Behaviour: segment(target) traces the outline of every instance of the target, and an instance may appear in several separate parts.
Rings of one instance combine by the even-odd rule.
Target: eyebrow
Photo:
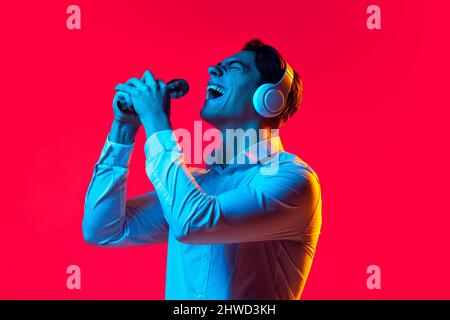
[[[225,64],[228,64],[229,65],[233,63],[238,63],[242,66],[247,70],[249,68],[247,64],[239,60],[235,59],[230,59],[229,61],[219,62],[218,65],[221,66]]]

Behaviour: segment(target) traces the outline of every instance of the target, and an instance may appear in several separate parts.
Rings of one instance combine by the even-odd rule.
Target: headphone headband
[[[277,84],[276,82],[276,86],[274,89],[282,90],[285,95],[287,96],[291,87],[293,80],[294,76],[294,72],[291,66],[286,62],[285,63],[285,70],[283,76]]]

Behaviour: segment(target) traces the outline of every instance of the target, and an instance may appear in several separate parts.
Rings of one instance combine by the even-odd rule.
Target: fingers
[[[130,95],[124,92],[120,91],[116,92],[117,98],[121,105],[126,107],[127,108],[132,105],[132,101]]]
[[[116,91],[122,91],[127,93],[131,95],[137,95],[140,91],[136,88],[129,85],[123,84],[117,84],[115,88]]]
[[[157,83],[152,73],[148,70],[146,71],[145,71],[142,78],[144,83],[151,88],[152,87],[157,87]]]
[[[143,82],[136,78],[130,78],[126,83],[127,85],[136,87],[139,90],[137,91],[142,91],[147,90],[147,88],[145,84]]]
[[[126,84],[120,84],[116,85],[115,90],[118,91],[122,91],[127,93],[131,95],[135,95],[139,93],[148,89],[154,89],[158,90],[167,88],[167,84],[163,81],[159,79],[156,80],[151,72],[147,70],[144,73],[141,81],[137,78],[132,78],[127,81]]]
[[[157,81],[159,88],[164,90],[165,88],[166,90],[167,84],[165,82],[160,79],[157,80]]]

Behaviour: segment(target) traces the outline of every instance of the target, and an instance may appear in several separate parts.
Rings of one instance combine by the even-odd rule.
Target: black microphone
[[[184,96],[188,93],[189,89],[189,86],[187,81],[183,79],[173,79],[167,83],[167,85],[169,92],[170,98],[180,98]],[[118,107],[121,111],[134,112],[134,109],[131,103],[121,103],[118,99],[117,104]]]

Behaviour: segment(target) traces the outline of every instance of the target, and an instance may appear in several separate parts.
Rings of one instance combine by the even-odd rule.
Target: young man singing
[[[321,193],[318,178],[312,168],[299,158],[283,150],[277,129],[297,111],[302,97],[302,84],[298,75],[273,47],[264,44],[258,40],[252,40],[240,51],[209,69],[210,80],[207,89],[207,97],[201,112],[202,118],[220,131],[223,140],[222,147],[215,151],[215,155],[227,160],[222,163],[207,164],[205,169],[187,167],[169,119],[169,91],[166,84],[146,71],[141,79],[133,78],[126,83],[117,85],[113,106],[115,117],[87,192],[82,233],[89,244],[118,247],[168,242],[166,289],[166,299],[300,299],[313,260],[321,226]],[[147,139],[144,146],[146,157],[146,172],[154,187],[154,191],[126,200],[126,188],[129,163],[135,137],[140,126],[144,127]],[[227,130],[231,129],[253,130],[263,133],[253,145],[246,145],[243,140],[229,148]],[[118,107],[118,102],[123,102],[130,98],[135,112],[123,112]],[[276,170],[263,171],[273,165],[276,160]]]

